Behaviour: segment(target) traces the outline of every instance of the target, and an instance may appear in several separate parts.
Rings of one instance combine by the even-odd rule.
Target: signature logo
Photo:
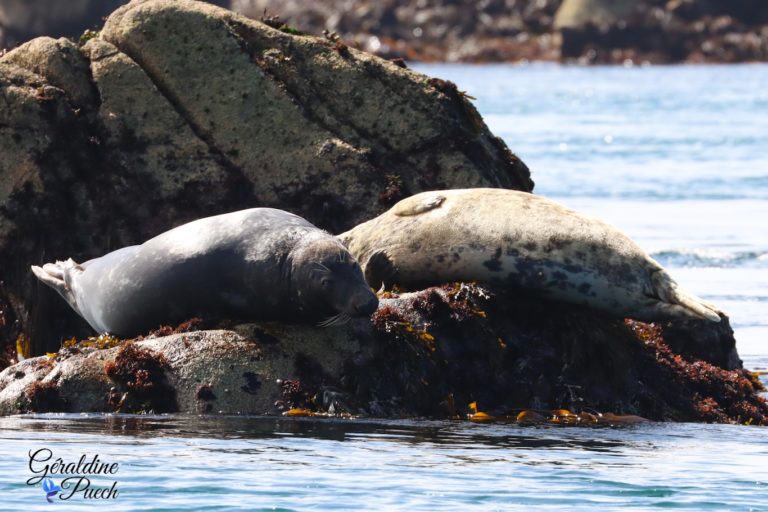
[[[53,498],[61,491],[61,487],[55,484],[51,478],[47,477],[42,480],[42,489],[46,494],[46,498],[49,503],[53,503]]]
[[[116,462],[110,463],[102,461],[98,454],[89,455],[84,453],[76,460],[66,460],[61,457],[55,457],[51,449],[43,448],[29,452],[29,469],[33,476],[26,481],[27,485],[34,486],[40,484],[48,502],[65,501],[75,498],[88,500],[95,499],[115,499],[119,496],[118,484],[114,476],[118,471],[120,465]],[[97,480],[104,485],[104,480],[111,481],[111,486],[107,487],[100,485],[91,479]],[[60,484],[56,484],[53,478],[60,479]]]

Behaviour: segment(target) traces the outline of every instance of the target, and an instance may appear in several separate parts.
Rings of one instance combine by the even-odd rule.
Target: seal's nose
[[[361,301],[355,305],[354,309],[357,316],[369,316],[377,310],[378,306],[378,299],[375,295],[371,294],[371,296],[366,300]]]

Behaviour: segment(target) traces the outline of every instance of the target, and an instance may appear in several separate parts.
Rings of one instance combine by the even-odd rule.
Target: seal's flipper
[[[44,283],[62,294],[66,288],[66,284],[63,278],[63,274],[60,269],[53,264],[46,264],[42,267],[33,265],[30,267],[35,276]]]
[[[674,287],[673,288],[674,301],[699,317],[716,323],[721,321],[721,317],[718,310],[709,304],[694,296],[686,293],[678,288]]]
[[[372,288],[376,289],[393,285],[392,280],[395,273],[395,268],[391,260],[384,251],[377,251],[372,254],[365,263],[363,269],[365,280]]]
[[[682,290],[672,278],[664,270],[660,270],[653,273],[652,278],[653,289],[656,295],[663,301],[669,304],[681,307],[685,312],[687,316],[717,322],[721,321],[720,311],[712,305]],[[676,307],[675,310],[679,311]]]
[[[39,273],[34,271],[36,269],[41,270],[50,276],[58,280],[64,280],[64,272],[59,261],[55,264],[49,263],[43,265],[42,269],[39,267],[32,266],[32,269],[38,277],[41,277]]]
[[[77,311],[76,300],[71,288],[72,270],[82,271],[82,267],[71,259],[64,262],[60,261],[43,265],[43,267],[35,266],[31,266],[31,270],[38,279],[55,290]]]
[[[399,202],[392,208],[392,212],[398,216],[411,216],[420,214],[432,210],[441,206],[446,199],[445,195],[438,193],[431,194],[427,193],[405,199]]]

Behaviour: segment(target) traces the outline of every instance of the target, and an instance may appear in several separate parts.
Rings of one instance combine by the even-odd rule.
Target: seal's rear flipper
[[[672,287],[673,292],[672,295],[675,302],[701,318],[714,322],[721,322],[720,312],[716,307],[692,295],[688,294],[676,287]]]
[[[675,307],[667,307],[671,311],[679,313],[683,312],[685,316],[708,320],[712,322],[721,322],[720,311],[714,306],[704,301],[693,295],[687,293],[678,287],[677,283],[662,269],[653,273],[651,280],[656,294],[663,302]]]
[[[375,251],[363,265],[363,271],[365,279],[371,287],[375,288],[392,286],[392,279],[396,272],[396,270],[391,260],[384,251]]]
[[[64,280],[64,270],[59,263],[54,264],[48,263],[43,265],[42,270],[49,275],[57,279]],[[41,268],[33,266],[32,268],[34,272],[36,268],[39,269]],[[36,275],[40,276],[36,272]]]
[[[61,293],[66,288],[66,284],[63,278],[63,273],[61,269],[53,264],[46,264],[42,267],[32,265],[31,269],[35,276],[47,285],[53,288]]]
[[[33,265],[31,269],[34,274],[38,279],[58,292],[72,307],[76,309],[76,302],[70,286],[70,270],[78,270],[82,271],[82,267],[71,259],[64,262],[60,261],[46,264],[41,267]]]

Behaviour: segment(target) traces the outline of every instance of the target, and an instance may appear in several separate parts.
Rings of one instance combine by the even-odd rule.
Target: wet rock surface
[[[61,411],[178,412],[236,414],[324,413],[385,417],[422,416],[438,418],[464,417],[472,403],[494,417],[515,416],[522,410],[568,409],[577,412],[607,411],[659,420],[732,422],[758,424],[768,423],[768,404],[755,393],[762,388],[754,376],[742,369],[728,370],[672,352],[664,338],[662,326],[607,318],[595,312],[526,297],[514,297],[497,290],[459,283],[399,295],[387,294],[371,321],[357,320],[344,327],[325,329],[274,324],[246,324],[223,330],[189,331],[123,342],[108,349],[75,345],[50,355],[26,360],[0,373],[0,414]]]

